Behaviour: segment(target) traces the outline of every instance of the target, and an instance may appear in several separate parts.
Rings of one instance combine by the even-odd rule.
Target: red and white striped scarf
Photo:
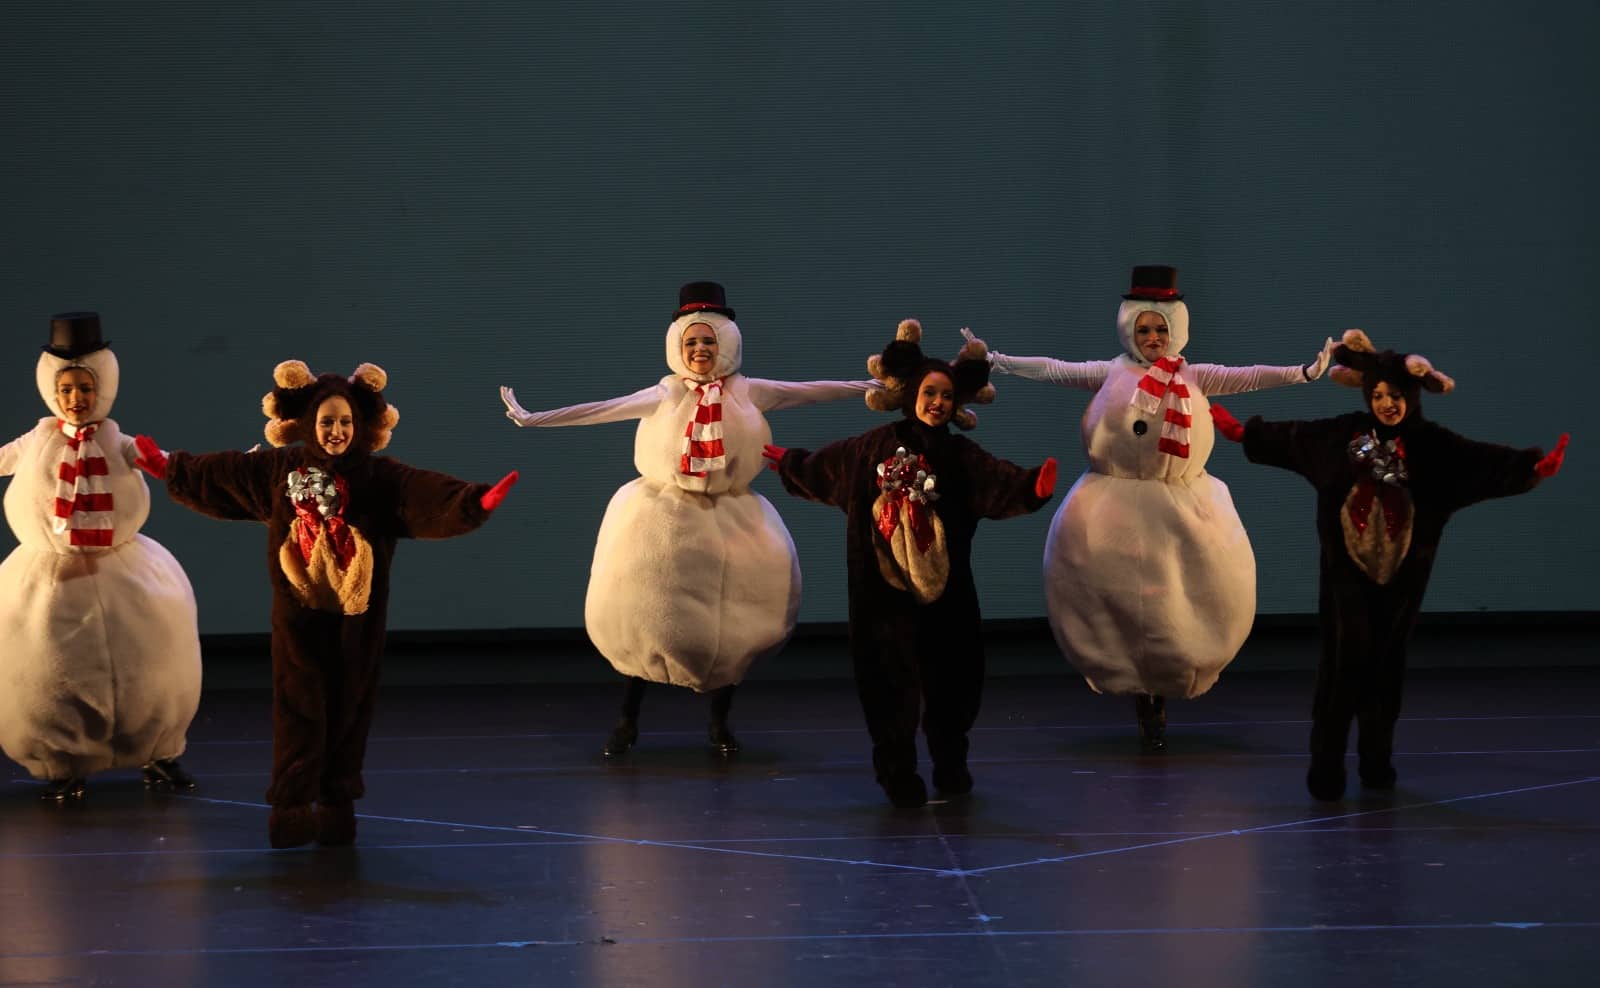
[[[719,378],[708,382],[700,382],[685,378],[685,384],[688,389],[699,393],[693,416],[686,426],[681,451],[680,472],[686,476],[705,477],[708,473],[726,469],[726,458],[723,441],[722,410],[723,379]]]
[[[1160,417],[1162,422],[1158,447],[1161,452],[1180,458],[1188,458],[1190,450],[1191,407],[1187,385],[1181,373],[1184,357],[1163,357],[1153,363],[1138,383],[1130,403],[1147,414]]]
[[[112,546],[114,497],[110,490],[107,460],[101,447],[94,439],[99,424],[75,426],[63,420],[57,420],[66,440],[58,470],[58,492],[54,508],[53,531],[68,538],[70,546],[107,547]]]

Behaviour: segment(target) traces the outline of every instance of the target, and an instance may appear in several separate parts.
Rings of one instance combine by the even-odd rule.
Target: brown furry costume
[[[263,398],[267,439],[279,449],[205,454],[171,453],[165,474],[170,496],[191,509],[220,519],[261,521],[268,526],[267,567],[273,591],[271,618],[274,758],[267,798],[274,810],[269,829],[274,847],[306,843],[314,835],[321,843],[348,843],[354,836],[353,800],[363,795],[362,766],[384,644],[391,564],[398,538],[447,538],[473,531],[489,517],[480,500],[490,488],[369,454],[385,448],[398,415],[380,393],[387,380],[381,369],[364,363],[350,379],[327,374],[314,378],[302,362],[289,360],[275,370],[276,389]],[[299,512],[287,494],[291,475],[315,467],[340,480],[343,521],[350,535],[345,562],[330,528],[301,540],[300,526],[316,523]],[[330,457],[316,444],[313,418],[321,402],[337,395],[349,400],[354,418],[353,438],[344,454]],[[309,560],[300,548],[312,544]]]
[[[1322,645],[1314,703],[1308,788],[1317,799],[1337,800],[1345,789],[1344,760],[1351,721],[1358,721],[1359,774],[1365,786],[1391,788],[1396,780],[1391,761],[1394,728],[1400,710],[1407,644],[1418,614],[1445,525],[1453,512],[1482,500],[1527,492],[1542,479],[1534,467],[1544,454],[1539,449],[1516,449],[1466,439],[1422,417],[1420,392],[1448,393],[1455,383],[1417,354],[1378,353],[1364,333],[1351,329],[1335,353],[1334,380],[1364,390],[1365,410],[1323,420],[1270,422],[1254,416],[1243,427],[1244,452],[1251,461],[1293,470],[1317,488],[1317,528],[1321,544],[1319,605]],[[1382,381],[1405,394],[1407,413],[1397,426],[1383,426],[1370,411],[1372,391]]]
[[[873,744],[875,776],[895,806],[916,807],[926,802],[926,787],[916,770],[916,731],[920,720],[927,739],[935,786],[948,794],[966,793],[973,785],[966,763],[968,736],[981,704],[984,664],[978,596],[971,568],[972,541],[980,518],[1004,519],[1036,510],[1050,499],[1034,492],[1041,468],[1026,469],[992,456],[971,440],[951,434],[947,426],[931,427],[913,417],[917,388],[929,372],[943,371],[954,383],[958,408],[951,421],[970,429],[977,419],[961,402],[992,400],[986,348],[972,340],[953,365],[922,356],[919,324],[907,319],[884,352],[869,359],[869,371],[887,386],[865,396],[870,408],[902,412],[901,420],[813,451],[787,449],[776,464],[785,487],[795,495],[843,509],[846,515],[850,647],[858,692]],[[938,497],[925,510],[932,540],[925,550],[917,550],[909,505],[898,505],[898,523],[887,539],[879,526],[885,499],[878,470],[901,450],[924,459]]]

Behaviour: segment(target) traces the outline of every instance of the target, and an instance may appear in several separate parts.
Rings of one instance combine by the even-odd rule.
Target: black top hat
[[[63,359],[74,359],[107,348],[110,342],[101,339],[100,317],[94,312],[67,312],[54,315],[51,320],[51,342],[41,349]]]
[[[674,319],[690,313],[699,312],[711,312],[721,314],[730,319],[736,318],[733,310],[727,306],[724,288],[721,284],[709,281],[697,281],[684,284],[679,290],[679,306],[673,317]]]
[[[1159,265],[1143,265],[1132,268],[1131,285],[1129,293],[1122,296],[1128,300],[1175,301],[1183,300],[1183,295],[1177,290],[1177,272],[1175,267]]]

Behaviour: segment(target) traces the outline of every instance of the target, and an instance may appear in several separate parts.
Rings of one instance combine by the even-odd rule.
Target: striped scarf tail
[[[723,378],[707,382],[685,381],[686,387],[700,394],[693,416],[686,427],[681,448],[680,472],[686,476],[706,477],[708,473],[726,469],[726,457],[723,441],[722,408]]]
[[[1162,419],[1158,447],[1161,452],[1180,458],[1188,458],[1190,453],[1191,405],[1189,391],[1181,372],[1183,358],[1163,358],[1154,363],[1139,381],[1130,403],[1145,413]]]
[[[112,545],[114,503],[109,483],[108,463],[103,451],[94,438],[98,426],[92,424],[79,428],[61,420],[60,427],[67,440],[58,469],[58,483],[52,527],[53,533],[65,536],[73,547],[108,547]]]

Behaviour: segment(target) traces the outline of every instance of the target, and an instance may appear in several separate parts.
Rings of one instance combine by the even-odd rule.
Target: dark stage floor
[[[869,775],[865,734],[849,682],[831,679],[750,682],[734,711],[745,753],[724,765],[703,748],[705,699],[665,688],[647,695],[641,745],[622,766],[603,765],[597,753],[617,696],[612,684],[396,687],[385,693],[373,738],[357,848],[271,852],[265,846],[266,694],[252,689],[208,693],[184,763],[203,783],[195,797],[148,796],[132,772],[93,779],[84,804],[47,808],[15,766],[0,791],[0,985],[589,985],[708,986],[981,985],[1588,985],[1600,983],[1600,669],[1419,671],[1413,675],[1398,744],[1399,791],[1316,805],[1302,791],[1310,673],[1231,674],[1211,695],[1173,708],[1169,754],[1136,755],[1131,700],[1096,697],[1065,673],[994,678],[973,744],[974,796],[912,812],[889,809]]]

